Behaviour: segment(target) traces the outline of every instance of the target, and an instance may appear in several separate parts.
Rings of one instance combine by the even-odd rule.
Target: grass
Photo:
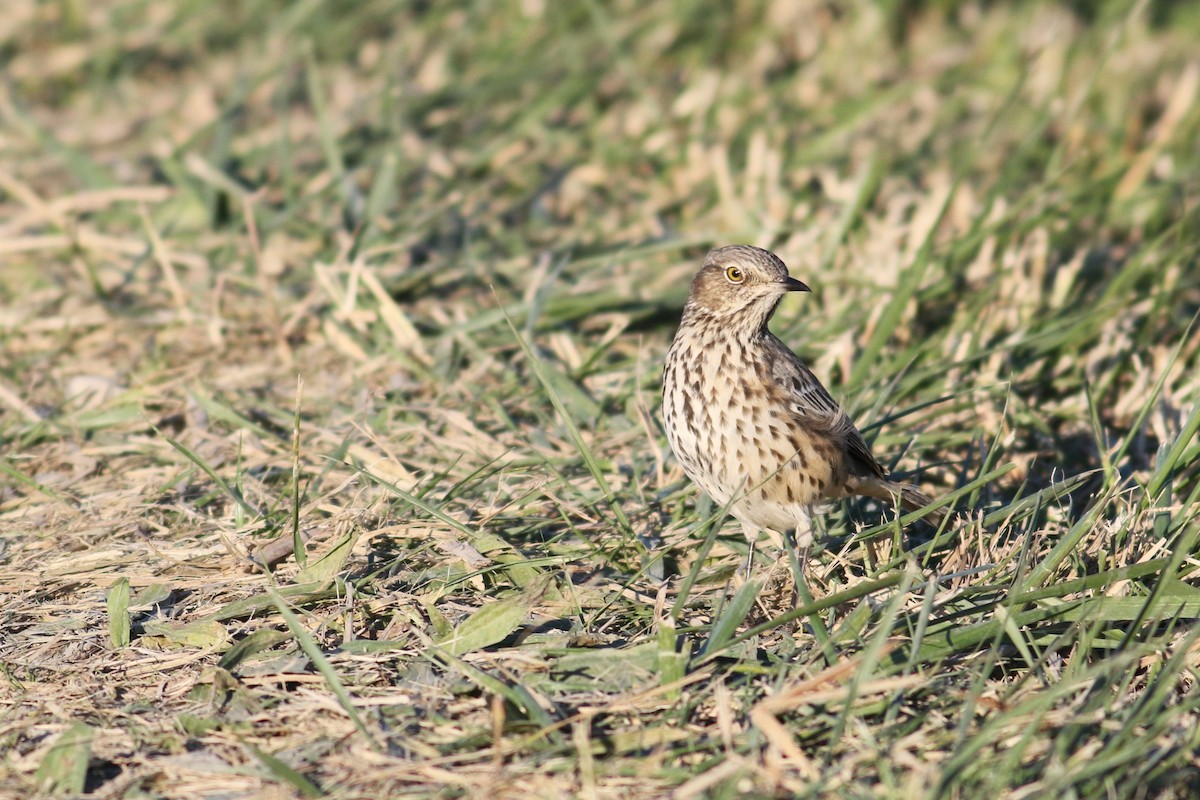
[[[0,44],[0,532],[0,793],[126,797],[514,796],[1187,797],[1200,776],[1199,640],[1200,354],[1197,236],[1200,189],[1200,16],[1184,3],[746,3],[731,10],[692,3],[145,3],[12,0]],[[694,267],[707,247],[732,241],[772,247],[815,292],[785,303],[773,326],[847,404],[882,460],[957,505],[960,520],[934,533],[867,502],[833,509],[808,563],[763,545],[748,582],[735,575],[748,546],[669,457],[658,412],[659,370]]]

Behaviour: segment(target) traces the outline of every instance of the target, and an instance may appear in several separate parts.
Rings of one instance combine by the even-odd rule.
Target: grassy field
[[[1200,782],[1200,333],[1200,11],[1195,4],[761,0],[732,4],[609,2],[177,2],[5,0],[0,55],[0,797],[539,797],[1184,798]],[[774,248],[814,293],[787,299],[773,325],[853,413],[881,461],[955,504],[960,517],[937,532],[866,501],[833,508],[809,564],[764,543],[745,578],[746,541],[687,480],[669,453],[658,412],[661,365],[693,272],[707,247],[736,241]]]

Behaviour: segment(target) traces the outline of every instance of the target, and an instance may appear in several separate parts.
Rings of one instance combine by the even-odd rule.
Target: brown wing
[[[832,397],[812,372],[773,334],[767,333],[767,349],[771,359],[770,368],[777,385],[784,390],[795,414],[806,421],[828,431],[831,436],[841,438],[857,474],[887,478],[886,470],[875,460],[862,436],[844,410]]]

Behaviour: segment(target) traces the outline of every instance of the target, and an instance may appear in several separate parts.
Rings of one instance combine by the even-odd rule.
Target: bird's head
[[[796,291],[810,291],[809,287],[790,276],[782,260],[768,250],[746,245],[733,245],[714,249],[708,253],[692,282],[685,316],[711,318],[740,331],[757,331],[766,325],[785,293]]]

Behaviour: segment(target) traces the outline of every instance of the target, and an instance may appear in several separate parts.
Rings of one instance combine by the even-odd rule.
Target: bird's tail
[[[871,476],[855,478],[848,487],[856,493],[876,498],[894,504],[898,503],[903,510],[909,512],[919,510],[931,504],[933,500],[914,485]],[[932,525],[939,526],[949,513],[948,508],[939,508],[923,518]]]

